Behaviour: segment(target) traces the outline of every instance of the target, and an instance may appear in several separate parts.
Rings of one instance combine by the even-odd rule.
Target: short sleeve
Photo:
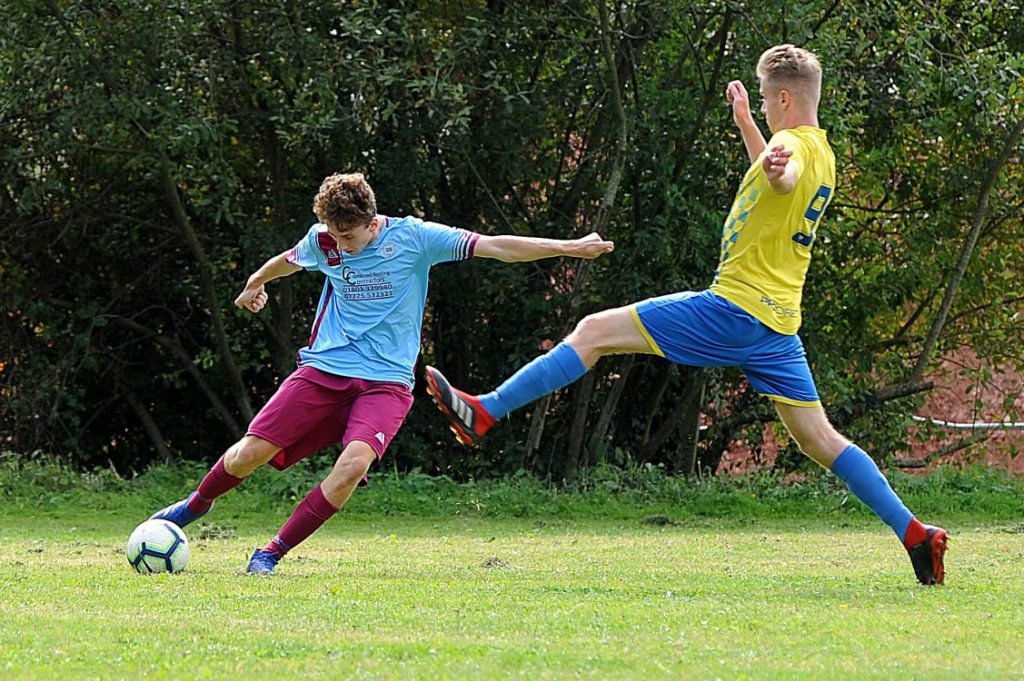
[[[767,144],[766,154],[774,147],[782,143],[785,149],[794,152],[790,158],[790,164],[795,164],[798,178],[806,166],[809,152],[807,144],[798,136],[789,132],[788,130],[782,130],[772,136]]]
[[[319,261],[316,254],[320,252],[318,245],[318,233],[317,226],[313,225],[304,236],[286,255],[286,261],[293,265],[309,270],[315,270],[319,269]]]
[[[431,264],[464,260],[472,257],[479,235],[473,232],[436,223],[424,221],[419,224],[420,240],[425,256]]]

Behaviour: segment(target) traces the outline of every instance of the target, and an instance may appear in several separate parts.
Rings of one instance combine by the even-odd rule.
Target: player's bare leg
[[[269,461],[281,448],[257,436],[246,435],[227,450],[201,482],[197,490],[184,499],[156,512],[150,519],[163,519],[183,527],[203,516],[212,508],[214,500],[239,484],[255,469]]]
[[[565,342],[574,348],[587,369],[591,369],[602,356],[620,354],[656,354],[645,336],[638,327],[634,315],[635,304],[603,311],[587,316],[578,323],[573,331],[566,337]]]
[[[247,574],[272,575],[281,558],[320,527],[344,505],[377,456],[372,447],[366,442],[354,440],[345,447],[328,476],[310,492],[296,508],[278,533],[265,547],[254,552],[247,567]]]
[[[775,402],[776,410],[787,429],[804,453],[824,468],[830,469],[837,458],[850,443],[845,437],[838,433],[828,420],[823,408],[819,406],[804,407]]]
[[[280,447],[264,439],[254,435],[246,435],[234,445],[225,452],[224,461],[225,470],[236,478],[245,478],[258,468],[268,462],[280,451]]]
[[[803,407],[776,402],[776,408],[785,425],[802,450],[820,465],[829,469],[845,482],[852,492],[894,530],[908,552],[918,580],[923,584],[942,584],[944,580],[944,558],[948,537],[945,529],[921,524],[910,512],[895,493],[874,462],[865,452],[838,433],[828,420],[821,406]]]
[[[376,452],[369,444],[360,440],[353,440],[345,448],[337,460],[330,473],[321,484],[321,488],[326,499],[335,507],[339,509],[345,504],[358,484],[365,476],[370,466],[377,458]]]
[[[560,345],[522,368],[494,391],[485,395],[474,396],[453,387],[438,369],[428,366],[425,370],[429,392],[439,408],[449,419],[451,428],[460,442],[469,445],[474,444],[501,418],[510,412],[546,394],[575,381],[594,365],[600,357],[613,354],[655,353],[635,322],[633,305],[600,312],[584,317]]]

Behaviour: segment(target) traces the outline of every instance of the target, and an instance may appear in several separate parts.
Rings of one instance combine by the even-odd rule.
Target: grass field
[[[835,519],[694,518],[662,527],[638,519],[504,519],[461,517],[378,517],[357,513],[340,515],[283,561],[275,578],[242,574],[251,549],[266,542],[287,514],[287,508],[260,515],[248,510],[234,511],[227,497],[208,522],[188,527],[193,552],[187,571],[179,575],[137,576],[123,558],[123,542],[140,517],[136,510],[86,511],[76,504],[32,512],[0,512],[0,679],[291,679],[443,679],[522,678],[539,679],[1020,678],[1024,664],[1024,526],[961,518],[954,527],[946,587],[917,587],[907,558],[888,529],[866,517]]]

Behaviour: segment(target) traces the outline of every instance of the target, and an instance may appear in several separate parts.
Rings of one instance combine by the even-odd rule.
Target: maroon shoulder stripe
[[[328,279],[323,297],[323,302],[315,323],[312,330],[309,342],[309,348],[312,349],[314,343],[325,315],[333,289],[333,285],[329,279]]]

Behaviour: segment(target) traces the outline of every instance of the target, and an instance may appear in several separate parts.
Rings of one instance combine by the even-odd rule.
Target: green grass
[[[93,678],[220,679],[242,673],[251,678],[455,679],[474,678],[980,678],[1019,677],[1024,647],[1023,533],[1020,526],[962,526],[957,531],[948,563],[949,584],[941,588],[916,587],[907,559],[888,530],[874,522],[708,519],[658,527],[634,521],[339,517],[288,556],[273,579],[242,575],[248,554],[274,532],[286,514],[235,515],[225,503],[213,523],[190,527],[193,554],[187,571],[179,575],[137,576],[123,558],[123,542],[139,517],[123,511],[87,514],[72,507],[16,519],[5,513],[0,528],[0,677],[7,679]]]
[[[124,541],[137,522],[194,486],[205,466],[158,467],[130,480],[108,471],[77,472],[46,460],[26,461],[0,453],[0,679],[475,679],[1018,678],[1024,663],[1024,482],[988,470],[940,471],[926,478],[894,476],[895,486],[923,519],[940,521],[953,532],[946,587],[918,587],[905,554],[889,530],[824,474],[787,486],[770,474],[741,481],[684,481],[648,468],[598,471],[569,492],[526,478],[458,484],[446,478],[378,473],[339,516],[290,554],[273,579],[243,575],[249,553],[269,539],[320,474],[313,464],[280,475],[263,470],[222,500],[207,519],[187,529],[193,546],[189,568],[180,575],[136,576],[123,557]]]

